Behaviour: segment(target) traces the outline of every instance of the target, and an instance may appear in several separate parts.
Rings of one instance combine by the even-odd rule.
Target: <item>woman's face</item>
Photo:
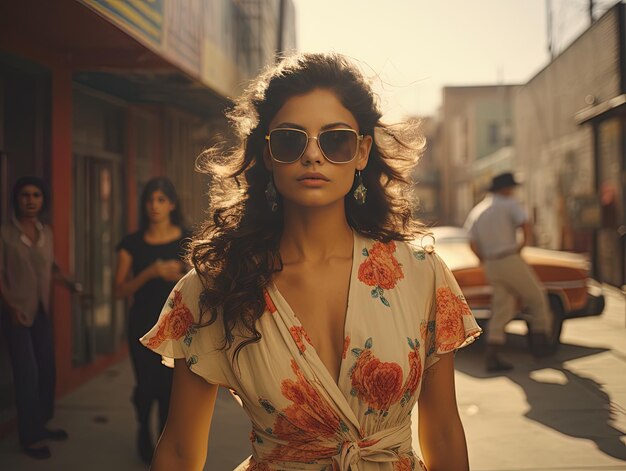
[[[269,148],[266,144],[264,156],[265,167],[272,172],[276,188],[282,197],[283,204],[304,207],[321,207],[341,202],[353,185],[356,170],[363,170],[367,164],[372,142],[371,136],[366,136],[357,143],[356,157],[348,163],[338,164],[328,161],[322,153],[316,139],[310,139],[318,136],[320,132],[330,129],[352,129],[360,133],[356,120],[350,111],[344,107],[333,92],[325,89],[316,89],[306,94],[295,96],[288,99],[269,124],[269,131],[279,128],[292,128],[304,130],[310,136],[303,155],[294,163],[280,163],[271,158]]]
[[[175,209],[175,205],[161,190],[155,190],[148,198],[145,205],[145,209],[147,213],[149,221],[152,223],[159,223],[170,219],[170,213]]]
[[[43,203],[43,195],[40,189],[34,185],[26,185],[19,190],[18,194],[18,198],[19,217],[37,217],[42,209]]]

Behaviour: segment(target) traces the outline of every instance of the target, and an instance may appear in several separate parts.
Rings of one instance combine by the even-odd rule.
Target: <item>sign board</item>
[[[602,225],[602,210],[598,195],[586,195],[584,196],[579,196],[569,197],[567,200],[567,206],[569,218],[572,226],[577,229],[599,229]]]
[[[163,38],[164,0],[82,0],[80,1],[99,13],[113,23],[125,30],[131,33],[131,35],[153,45],[160,46]]]

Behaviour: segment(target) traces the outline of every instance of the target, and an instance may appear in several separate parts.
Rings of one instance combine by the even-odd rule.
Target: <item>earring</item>
[[[271,175],[265,191],[265,196],[269,206],[272,212],[276,212],[278,209],[278,194],[273,181],[273,176]]]
[[[357,205],[363,205],[366,200],[367,189],[363,183],[360,169],[356,171],[357,186],[353,192],[353,196],[356,201]]]

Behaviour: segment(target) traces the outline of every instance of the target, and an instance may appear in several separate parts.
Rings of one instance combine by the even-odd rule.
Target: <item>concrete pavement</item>
[[[580,471],[626,470],[626,306],[621,291],[606,287],[607,308],[601,317],[567,321],[563,333],[563,346],[555,357],[536,361],[527,354],[523,323],[511,323],[505,356],[517,365],[514,371],[506,375],[489,375],[484,372],[482,362],[483,344],[478,342],[457,354],[457,398],[467,437],[472,471]],[[15,433],[0,441],[0,468],[4,471],[70,471],[87,469],[91,471],[138,471],[145,469],[137,458],[134,447],[135,422],[129,398],[132,385],[132,377],[129,361],[123,361],[59,401],[54,425],[66,428],[71,436],[67,442],[51,444],[53,456],[49,461],[37,462],[19,453]],[[230,471],[247,456],[249,427],[244,413],[226,391],[220,391],[205,470]],[[413,441],[418,448],[416,430]]]
[[[626,470],[626,333],[624,297],[618,289],[606,287],[607,308],[601,317],[570,320],[565,323],[562,339],[563,345],[555,357],[535,361],[526,353],[525,326],[522,322],[511,324],[505,356],[516,365],[515,370],[507,375],[490,375],[484,372],[481,359],[484,346],[480,343],[457,355],[457,397],[467,436],[472,471],[508,471],[527,470],[558,471],[590,470]]]
[[[57,402],[56,415],[51,425],[66,429],[71,437],[65,442],[48,442],[52,452],[52,459],[37,462],[19,452],[16,432],[0,441],[0,471],[146,471],[135,450],[135,437],[136,429],[134,411],[130,401],[133,382],[131,364],[127,359],[108,369],[99,376]],[[241,408],[226,390],[220,389],[217,402],[209,448],[209,457],[204,470],[232,470],[249,455],[249,422]],[[155,410],[153,424],[157,421]]]

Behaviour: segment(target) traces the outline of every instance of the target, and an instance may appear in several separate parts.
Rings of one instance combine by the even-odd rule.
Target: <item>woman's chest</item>
[[[172,243],[156,245],[149,244],[142,241],[143,242],[138,244],[131,253],[133,261],[133,272],[137,274],[142,271],[153,263],[158,260],[169,260],[182,258],[183,254],[183,250],[179,241],[172,242]]]
[[[319,358],[329,371],[332,378],[338,379],[344,340],[344,332],[350,294],[351,265],[350,260],[306,270],[285,270],[274,278],[274,283],[284,302],[283,310],[292,317],[293,322],[301,327],[307,338],[314,347]]]
[[[370,288],[355,284],[352,288],[344,325],[336,327],[340,336],[326,336],[334,339],[335,343],[332,347],[335,370],[324,356],[331,348],[322,349],[303,323],[291,315],[284,299],[273,288],[269,288],[270,300],[274,305],[271,313],[266,313],[259,324],[262,340],[242,350],[241,361],[248,364],[244,371],[255,371],[254,377],[242,375],[240,385],[253,407],[258,408],[262,419],[269,410],[281,411],[310,402],[310,407],[315,407],[318,400],[330,407],[354,416],[367,429],[380,425],[382,419],[394,421],[410,409],[419,390],[425,356],[424,339],[417,312],[407,310],[408,306],[389,292],[389,306],[372,297]]]

